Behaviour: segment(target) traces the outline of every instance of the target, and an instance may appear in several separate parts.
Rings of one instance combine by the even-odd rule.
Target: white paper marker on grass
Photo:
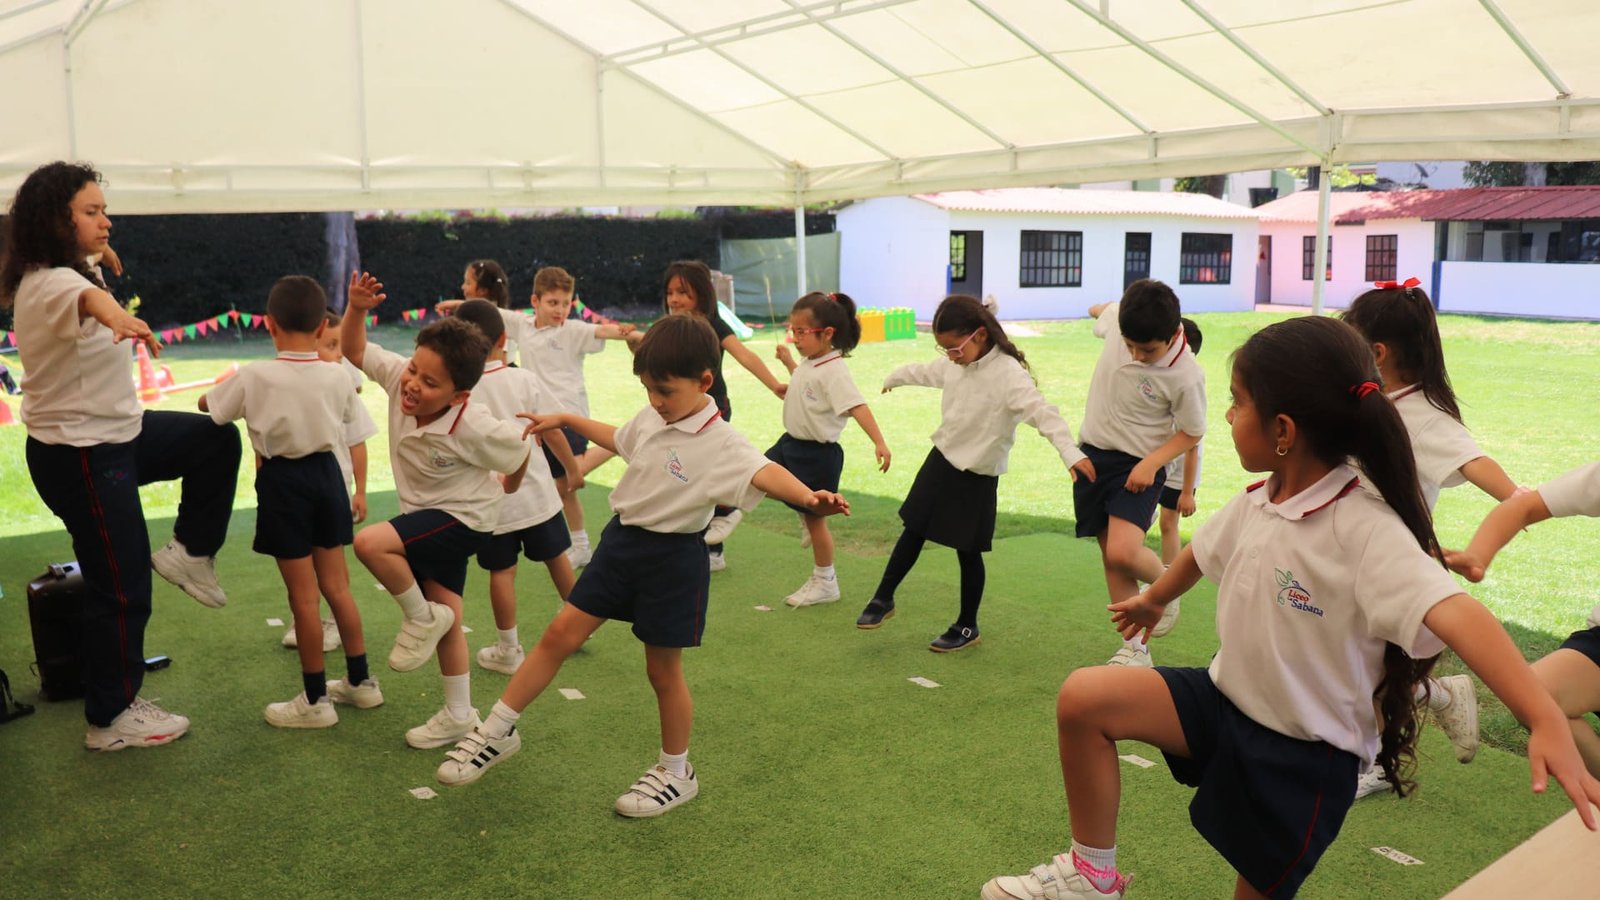
[[[1408,866],[1425,864],[1420,860],[1386,846],[1370,848],[1373,852],[1394,862]]]
[[[417,787],[409,790],[410,793],[419,800],[428,800],[437,797],[436,792],[428,787]]]
[[[1134,754],[1127,754],[1125,755],[1120,755],[1119,759],[1139,767],[1144,768],[1152,767],[1156,764],[1149,760]]]
[[[936,688],[940,687],[939,683],[933,681],[929,679],[919,676],[915,676],[907,679],[912,683],[927,688]]]
[[[285,624],[283,620],[279,618],[266,618],[266,625],[270,627],[284,627]]]
[[[754,606],[755,611],[772,611],[772,607],[763,604]]]
[[[565,688],[561,688],[559,691],[563,697],[569,700],[579,700],[586,699],[584,695],[579,689]]]

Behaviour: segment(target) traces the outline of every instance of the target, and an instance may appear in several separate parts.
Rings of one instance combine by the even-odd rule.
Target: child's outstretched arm
[[[849,409],[849,414],[855,419],[866,434],[873,441],[875,449],[875,456],[880,472],[887,472],[890,466],[891,458],[891,453],[873,416],[867,404],[863,403]]]
[[[544,446],[548,447],[566,473],[565,478],[570,490],[575,490],[582,486],[583,479],[577,459],[572,452],[570,442],[560,429],[542,432],[539,436]]]
[[[896,387],[909,385],[939,388],[943,387],[946,376],[954,365],[948,360],[935,360],[925,363],[908,363],[895,368],[885,378],[882,389],[882,393],[887,393]]]
[[[787,385],[776,378],[764,363],[735,336],[729,335],[722,340],[722,346],[731,355],[747,370],[759,380],[780,399],[785,396]]]
[[[625,340],[638,329],[632,323],[610,323],[597,326],[594,333],[597,338],[604,340]]]
[[[368,460],[366,442],[362,441],[349,447],[354,485],[354,491],[351,501],[352,522],[358,524],[363,522],[367,514],[366,492]]]
[[[347,309],[340,326],[340,348],[343,355],[359,368],[363,367],[364,353],[366,346],[366,317],[370,311],[386,299],[382,283],[368,273],[352,273],[347,290]],[[348,314],[353,309],[357,315]]]
[[[765,494],[795,505],[806,507],[810,515],[825,516],[842,513],[849,516],[849,504],[839,493],[824,491],[814,491],[808,488],[784,467],[775,463],[769,463],[757,471],[750,482],[755,488]]]
[[[1528,758],[1534,793],[1544,793],[1549,775],[1554,775],[1577,809],[1582,820],[1591,831],[1598,830],[1593,806],[1600,805],[1600,781],[1589,775],[1575,745],[1567,717],[1548,693],[1502,626],[1487,609],[1467,594],[1457,594],[1434,605],[1423,618],[1424,625],[1454,650],[1529,731]]]
[[[1128,491],[1138,493],[1153,484],[1157,473],[1173,460],[1193,449],[1200,442],[1201,437],[1178,431],[1134,466],[1127,477],[1125,486]]]
[[[505,474],[501,480],[504,493],[509,494],[515,493],[519,490],[525,476],[528,465],[532,457],[533,448],[530,446],[529,454],[525,455],[519,467],[513,472]]]
[[[1048,403],[1028,376],[1020,371],[1006,386],[1006,396],[999,399],[1020,416],[1022,421],[1033,427],[1056,448],[1073,481],[1082,476],[1093,482],[1096,476],[1093,464],[1076,444],[1068,424],[1054,405]]]
[[[1522,529],[1553,516],[1538,490],[1515,494],[1495,507],[1479,527],[1467,548],[1462,551],[1445,551],[1445,562],[1451,569],[1474,583],[1481,581],[1494,557]]]
[[[1098,319],[1103,312],[1110,304],[1108,301],[1101,303],[1093,304],[1086,310],[1089,317]]]
[[[518,413],[518,417],[527,420],[528,424],[524,431],[524,437],[534,434],[542,434],[565,427],[570,427],[593,443],[614,454],[617,453],[615,438],[617,428],[608,424],[569,413],[548,414]]]
[[[1504,501],[1515,493],[1517,486],[1498,463],[1490,456],[1481,456],[1461,466],[1459,470],[1464,478],[1498,501]]]
[[[1175,560],[1156,581],[1136,596],[1107,606],[1112,613],[1112,623],[1126,640],[1143,633],[1146,644],[1149,639],[1149,631],[1158,624],[1167,605],[1184,594],[1200,580],[1202,573],[1194,557],[1192,545],[1185,545]]]

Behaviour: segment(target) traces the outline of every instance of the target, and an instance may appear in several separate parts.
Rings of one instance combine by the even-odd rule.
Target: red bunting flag
[[[228,314],[231,319],[235,321],[240,320],[241,314],[237,309],[231,309]]]

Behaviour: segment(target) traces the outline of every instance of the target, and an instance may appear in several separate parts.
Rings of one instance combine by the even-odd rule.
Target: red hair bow
[[[1389,281],[1380,281],[1374,282],[1374,286],[1379,289],[1393,290],[1400,289],[1408,289],[1419,287],[1421,283],[1419,279],[1415,277],[1410,277],[1403,282]]]
[[[1370,393],[1380,390],[1380,385],[1371,381],[1365,381],[1357,385],[1353,385],[1349,388],[1349,392],[1358,400],[1364,399]]]

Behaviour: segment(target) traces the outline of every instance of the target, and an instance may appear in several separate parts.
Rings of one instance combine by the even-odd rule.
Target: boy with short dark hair
[[[1204,375],[1187,344],[1178,297],[1167,284],[1143,278],[1128,286],[1120,302],[1091,306],[1095,335],[1106,343],[1091,378],[1084,420],[1079,430],[1080,446],[1093,463],[1097,479],[1074,481],[1075,534],[1079,537],[1095,537],[1100,546],[1109,599],[1117,603],[1138,593],[1138,583],[1153,583],[1163,571],[1161,559],[1143,544],[1165,481],[1165,466],[1198,445],[1207,425]],[[1128,640],[1109,662],[1114,665],[1151,666],[1148,648],[1141,640]],[[1152,636],[1164,635],[1175,623],[1179,608],[1173,602]]]
[[[682,669],[682,649],[700,645],[707,607],[709,552],[702,537],[717,503],[752,508],[765,493],[823,516],[848,511],[848,503],[837,493],[810,490],[786,470],[768,460],[724,420],[709,396],[720,348],[710,324],[691,316],[667,316],[651,326],[637,349],[633,369],[645,387],[650,405],[619,429],[575,415],[529,416],[531,433],[573,427],[596,444],[622,456],[629,465],[609,498],[615,515],[570,597],[516,673],[488,719],[451,749],[436,775],[442,784],[466,784],[521,747],[516,725],[522,710],[547,688],[566,658],[609,618],[631,622],[634,635],[644,644],[647,673],[657,698],[662,732],[660,760],[615,801],[616,812],[632,818],[662,814],[698,794],[697,775],[686,759],[693,707]]]
[[[266,706],[265,719],[275,727],[323,729],[338,722],[330,694],[359,691],[365,708],[382,703],[381,690],[368,673],[360,615],[350,591],[343,547],[352,541],[351,506],[335,453],[357,421],[360,402],[341,368],[320,359],[316,348],[326,329],[324,292],[315,280],[302,276],[288,276],[275,282],[267,301],[267,327],[278,353],[274,359],[251,363],[201,397],[198,406],[220,425],[243,417],[252,446],[261,461],[256,476],[258,503],[255,551],[275,558],[287,589],[301,661],[304,691],[291,700]],[[326,682],[323,660],[324,627],[319,616],[320,596],[326,596],[346,652],[348,677],[345,682]]]
[[[390,457],[401,514],[387,522],[368,526],[355,535],[356,554],[401,606],[405,621],[388,661],[393,670],[407,672],[422,666],[437,648],[446,705],[426,723],[406,732],[407,743],[421,750],[452,743],[471,732],[480,721],[471,704],[468,651],[460,624],[467,560],[490,540],[502,495],[519,490],[530,453],[519,428],[492,417],[482,404],[469,404],[469,392],[480,380],[491,344],[479,329],[469,322],[449,317],[426,326],[417,334],[415,351],[409,359],[366,342],[366,313],[385,299],[381,283],[367,273],[353,274],[348,293],[350,310],[341,326],[342,353],[388,392]]]

